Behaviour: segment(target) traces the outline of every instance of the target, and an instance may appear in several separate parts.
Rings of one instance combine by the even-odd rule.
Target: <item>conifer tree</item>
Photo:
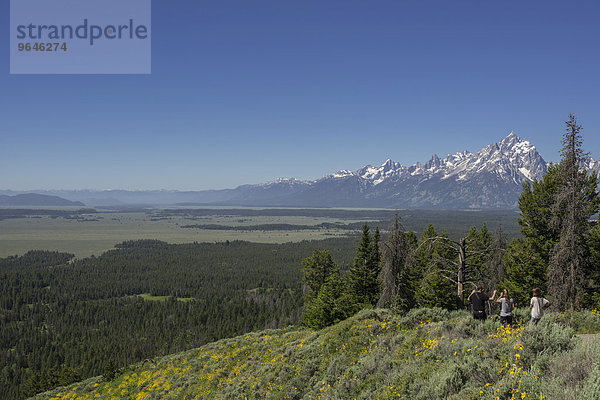
[[[559,232],[551,226],[552,208],[555,196],[560,184],[558,164],[550,164],[542,180],[524,181],[522,193],[519,198],[520,217],[518,221],[522,239],[515,239],[510,243],[504,256],[505,276],[502,285],[510,290],[517,304],[527,304],[531,295],[531,290],[535,287],[539,288],[545,293],[547,286],[547,269],[550,259],[550,254],[559,238]]]
[[[404,313],[414,306],[414,291],[415,283],[412,275],[410,259],[411,255],[411,244],[407,238],[397,213],[395,215],[388,242],[384,245],[383,250],[382,269],[380,275],[382,292],[378,302],[378,307],[385,307],[389,308],[394,307]]]
[[[363,224],[362,233],[361,237],[354,260],[353,266],[368,264],[371,264],[373,257],[372,245],[372,241],[369,228],[367,224]]]
[[[369,232],[369,227],[365,224],[363,227],[362,234],[353,265],[348,274],[348,288],[349,294],[356,304],[367,304],[375,306],[379,297],[380,287],[378,279],[379,271],[379,266],[377,262],[378,256],[375,256],[373,241]]]
[[[444,231],[439,235],[432,224],[429,224],[422,234],[414,257],[415,267],[422,275],[419,285],[416,290],[415,296],[417,305],[423,307],[439,307],[448,309],[452,309],[456,308],[456,304],[454,292],[455,288],[453,283],[444,277],[441,271],[442,265],[440,260],[454,257],[444,245],[436,243],[436,238],[448,238]]]
[[[339,276],[339,272],[335,270],[326,280],[315,299],[308,304],[303,317],[303,324],[311,328],[320,329],[338,322],[350,316],[346,303],[343,298],[343,283]]]
[[[589,296],[588,301],[594,305],[600,304],[600,224],[597,223],[590,232],[588,240],[589,255],[588,256],[588,264],[590,267],[588,270],[587,279]]]
[[[303,267],[302,271],[303,275],[303,279],[308,289],[306,295],[307,300],[310,300],[318,294],[322,286],[330,275],[336,272],[338,269],[333,260],[329,250],[314,250],[312,255],[306,258],[301,261]]]
[[[553,306],[559,310],[579,308],[584,302],[590,302],[592,288],[598,285],[594,264],[590,262],[590,232],[591,226],[588,220],[598,209],[597,178],[595,174],[588,174],[582,167],[587,154],[582,151],[581,128],[577,123],[574,116],[570,115],[563,138],[562,161],[558,164],[550,165],[543,179],[532,183],[524,182],[519,204],[521,215],[518,222],[524,238],[511,243],[505,257],[506,270],[505,283],[518,296],[523,293],[522,300],[526,299],[532,287],[547,288],[548,296],[554,299]]]
[[[553,214],[549,224],[559,233],[559,239],[551,252],[548,270],[548,290],[557,299],[562,299],[554,302],[556,308],[560,310],[580,308],[584,301],[585,295],[586,275],[590,275],[587,263],[587,242],[591,226],[587,219],[597,212],[599,200],[597,190],[597,177],[593,173],[590,177],[582,167],[584,159],[587,155],[582,151],[581,126],[577,124],[575,117],[571,114],[566,124],[566,131],[563,138],[562,158],[558,171],[560,184],[555,194],[551,210]]]
[[[552,209],[556,193],[560,185],[559,164],[551,164],[548,168],[542,180],[531,183],[528,181],[523,181],[523,189],[518,201],[521,215],[518,221],[521,233],[526,239],[528,244],[547,265],[549,261],[550,252],[559,238],[559,232],[550,223],[552,216]]]
[[[500,286],[509,289],[517,307],[528,307],[529,301],[531,297],[531,290],[534,288],[540,288],[542,293],[546,293],[547,285],[546,271],[547,269],[545,261],[540,253],[533,248],[535,242],[522,237],[511,241],[503,258],[505,269],[505,276]]]
[[[378,269],[378,274],[380,273],[381,269],[381,251],[380,247],[381,237],[380,232],[378,227],[376,227],[374,233],[371,248],[372,246],[372,262],[374,266]]]

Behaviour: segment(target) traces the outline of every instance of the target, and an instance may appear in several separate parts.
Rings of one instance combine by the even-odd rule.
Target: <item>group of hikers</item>
[[[484,293],[484,287],[480,284],[476,290],[472,291],[468,298],[472,305],[473,317],[479,320],[483,320],[487,319],[486,308],[487,301],[495,301],[501,305],[500,320],[502,324],[513,324],[513,319],[514,301],[510,296],[508,290],[504,289],[498,298],[496,298],[497,291],[495,289],[491,297]],[[530,321],[537,324],[543,315],[544,309],[549,306],[550,302],[546,299],[542,297],[539,288],[532,289],[532,297],[530,301],[531,319]]]

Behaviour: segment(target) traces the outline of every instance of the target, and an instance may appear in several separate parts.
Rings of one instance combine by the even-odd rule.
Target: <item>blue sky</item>
[[[217,189],[287,177],[315,179],[340,169],[357,169],[367,164],[382,164],[388,157],[405,165],[465,149],[475,151],[506,136],[511,130],[532,142],[547,161],[557,160],[565,120],[574,112],[583,126],[584,148],[600,159],[600,5],[593,1],[366,1],[154,0],[152,6],[152,75],[9,75],[9,1],[3,2],[0,12],[0,63],[0,189],[169,189],[188,190]]]

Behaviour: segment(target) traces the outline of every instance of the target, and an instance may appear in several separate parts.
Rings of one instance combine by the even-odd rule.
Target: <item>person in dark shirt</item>
[[[487,318],[486,310],[485,306],[487,301],[493,301],[496,295],[496,290],[494,290],[491,298],[485,293],[482,285],[478,285],[477,290],[473,290],[467,299],[472,302],[473,316],[475,319],[484,320]]]

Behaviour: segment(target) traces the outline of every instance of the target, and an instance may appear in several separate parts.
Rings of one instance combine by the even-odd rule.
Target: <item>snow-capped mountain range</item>
[[[523,180],[542,179],[546,169],[546,163],[531,143],[518,137],[512,131],[508,136],[498,143],[490,145],[475,153],[464,151],[441,158],[435,154],[424,164],[419,163],[407,167],[389,159],[379,167],[367,166],[356,171],[342,170],[312,182],[303,182],[303,187],[294,181],[293,193],[277,199],[290,205],[307,206],[324,206],[373,207],[474,209],[485,208],[515,208]],[[265,189],[292,183],[280,180],[259,186]]]
[[[247,187],[253,193],[269,194],[270,205],[287,206],[336,207],[375,207],[412,208],[469,209],[515,208],[522,189],[522,182],[542,179],[546,171],[547,164],[531,143],[512,132],[498,143],[489,145],[475,153],[464,151],[441,158],[434,154],[427,163],[404,166],[389,159],[378,167],[368,165],[356,171],[341,170],[314,181],[300,181],[293,179],[280,179],[273,182]],[[264,205],[265,196],[256,202],[245,189],[225,203],[231,204]],[[589,158],[587,168],[600,173],[600,163]]]
[[[498,143],[487,146],[475,154],[465,151],[441,158],[435,154],[424,164],[418,163],[410,167],[405,167],[389,159],[380,167],[367,166],[355,172],[343,170],[329,176],[326,178],[341,178],[351,176],[358,176],[370,182],[375,186],[391,179],[403,177],[418,177],[422,180],[436,177],[442,180],[454,179],[459,182],[469,180],[484,172],[495,173],[504,180],[512,181],[520,185],[524,178],[530,180],[542,178],[546,170],[546,164],[535,148],[529,141],[521,139],[512,131],[508,136]]]
[[[389,159],[378,167],[368,165],[356,171],[342,170],[313,181],[303,181],[295,179],[280,179],[259,185],[243,185],[234,189],[184,192],[174,191],[127,191],[121,190],[99,191],[32,191],[36,193],[57,195],[73,201],[82,201],[89,205],[151,204],[155,205],[178,204],[250,206],[316,207],[374,207],[399,208],[474,209],[498,209],[515,208],[522,189],[522,182],[542,179],[546,171],[547,164],[531,143],[512,132],[499,142],[487,146],[476,153],[464,151],[441,158],[434,154],[427,163],[404,166]],[[585,166],[588,170],[600,172],[600,161],[589,158]],[[0,194],[15,194],[23,192],[4,191],[0,190]]]

